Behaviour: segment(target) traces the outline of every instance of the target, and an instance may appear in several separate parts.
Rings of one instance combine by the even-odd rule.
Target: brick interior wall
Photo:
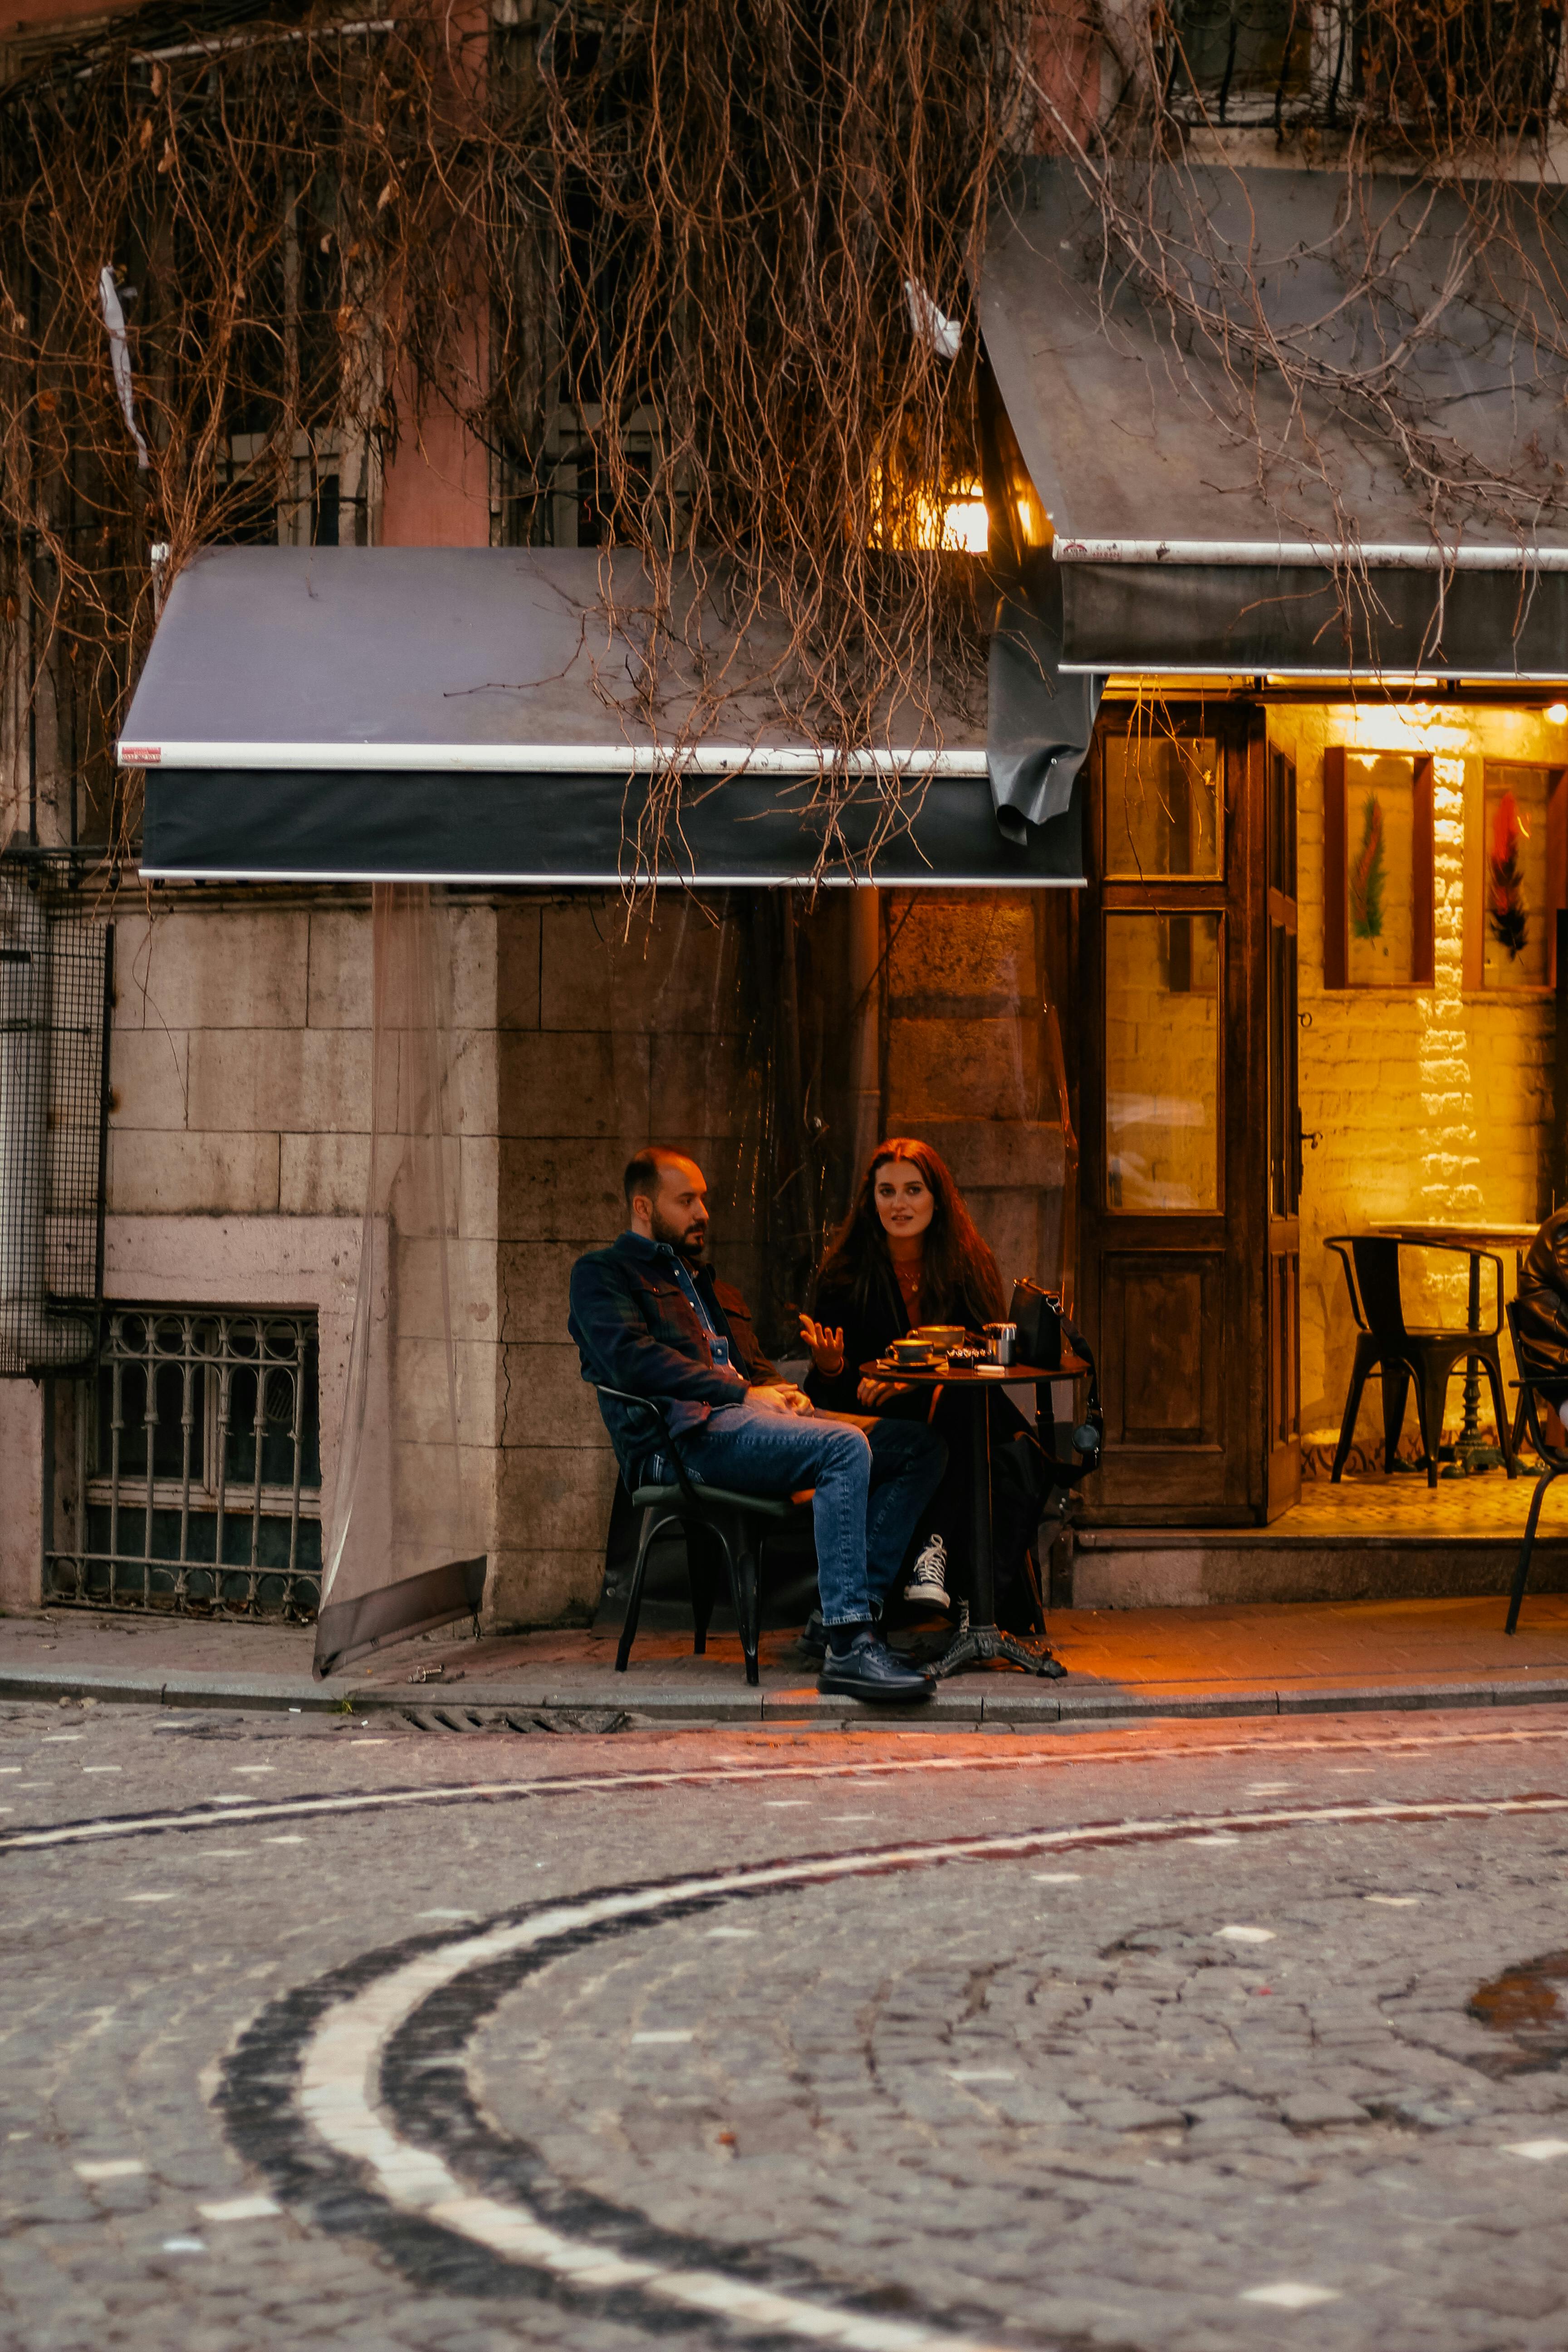
[[[1323,1237],[1398,1219],[1531,1223],[1545,1213],[1554,1008],[1544,992],[1468,992],[1463,987],[1464,796],[1467,770],[1483,760],[1536,761],[1563,759],[1567,732],[1530,713],[1484,709],[1378,709],[1345,706],[1273,710],[1270,737],[1298,762],[1300,1008],[1310,1023],[1300,1034],[1302,1122],[1321,1139],[1303,1155],[1301,1382],[1303,1431],[1338,1424],[1348,1381],[1354,1331],[1339,1263],[1323,1246]],[[1323,984],[1323,751],[1331,742],[1365,751],[1430,752],[1435,758],[1436,986],[1325,991]],[[1465,1267],[1434,1259],[1414,1260],[1409,1313],[1463,1322]],[[1363,1405],[1363,1434],[1373,1428],[1378,1401],[1372,1395]],[[1449,1390],[1450,1420],[1459,1410],[1458,1382]],[[1513,1254],[1503,1253],[1511,1291]]]

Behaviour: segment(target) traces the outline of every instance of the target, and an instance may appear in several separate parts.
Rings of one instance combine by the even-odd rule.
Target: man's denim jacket
[[[746,1304],[737,1289],[716,1277],[710,1265],[686,1267],[717,1328],[731,1343],[731,1366],[715,1366],[707,1335],[676,1274],[674,1250],[627,1229],[608,1246],[579,1258],[571,1274],[569,1329],[580,1350],[584,1380],[667,1402],[668,1422],[676,1432],[700,1425],[714,1408],[742,1402],[749,1385],[774,1381],[779,1375],[758,1344]],[[660,1444],[649,1419],[612,1398],[600,1397],[600,1408],[626,1484],[636,1486],[637,1465]]]

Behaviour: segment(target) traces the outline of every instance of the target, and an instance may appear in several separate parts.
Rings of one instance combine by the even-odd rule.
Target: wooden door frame
[[[1221,747],[1225,771],[1225,855],[1219,881],[1105,880],[1105,740],[1123,729],[1102,716],[1090,754],[1086,835],[1088,892],[1081,924],[1082,1011],[1079,1247],[1080,1318],[1099,1354],[1109,1424],[1105,1469],[1085,1492],[1085,1525],[1238,1526],[1260,1523],[1267,1513],[1265,1297],[1267,1126],[1248,1110],[1267,1102],[1268,1024],[1258,983],[1260,929],[1266,939],[1266,715],[1259,706],[1170,702],[1164,716],[1186,731],[1212,734]],[[1213,1215],[1128,1214],[1105,1206],[1105,1076],[1102,1045],[1105,919],[1120,911],[1218,912],[1222,919],[1223,971],[1218,1088],[1220,1204]],[[1101,1348],[1105,1258],[1138,1259],[1164,1258],[1219,1285],[1220,1342],[1214,1369],[1220,1414],[1215,1443],[1131,1446],[1110,1440],[1121,1370]],[[1136,1499],[1141,1476],[1159,1483],[1155,1500]]]
[[[1263,856],[1259,877],[1262,974],[1262,1101],[1265,1114],[1260,1235],[1263,1252],[1261,1428],[1263,1518],[1271,1520],[1300,1498],[1300,1353],[1301,1150],[1299,1067],[1299,763],[1269,745],[1266,713],[1259,710],[1254,732],[1261,769]],[[1280,1042],[1290,1082],[1277,1098],[1271,1058],[1274,1011],[1273,934],[1276,927],[1298,944],[1289,960],[1292,977],[1289,1003],[1282,1010]],[[1278,865],[1271,854],[1276,809],[1272,763],[1278,759],[1292,776],[1288,836]],[[1277,1216],[1273,1189],[1273,1163],[1277,1140],[1286,1175],[1286,1207]],[[1281,1311],[1280,1263],[1289,1260],[1292,1270],[1281,1331],[1273,1320]],[[1281,1394],[1282,1349],[1289,1365],[1288,1396]],[[1282,1117],[1276,1134],[1276,1103]]]

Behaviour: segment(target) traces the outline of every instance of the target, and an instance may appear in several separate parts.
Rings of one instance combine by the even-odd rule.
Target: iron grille
[[[32,1377],[90,1364],[95,1351],[101,1290],[113,930],[81,910],[49,905],[37,874],[0,873],[0,1377]]]
[[[69,1604],[304,1620],[314,1616],[319,1600],[321,1558],[318,1336],[315,1315],[259,1310],[115,1307],[108,1311],[95,1378],[78,1414],[74,1522],[79,1548],[47,1554],[46,1598]]]

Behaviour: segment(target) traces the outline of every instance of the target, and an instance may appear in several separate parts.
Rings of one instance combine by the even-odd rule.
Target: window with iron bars
[[[100,1360],[76,1417],[75,1549],[47,1552],[46,1599],[68,1604],[301,1620],[313,1617],[319,1601],[321,1563],[319,1345],[313,1313],[229,1308],[115,1306],[106,1313]]]
[[[1179,116],[1232,128],[1313,122],[1333,131],[1374,119],[1417,132],[1464,137],[1537,131],[1553,107],[1563,79],[1563,10],[1553,0],[1432,0],[1418,7],[1405,0],[1173,0],[1161,45],[1164,100]]]

